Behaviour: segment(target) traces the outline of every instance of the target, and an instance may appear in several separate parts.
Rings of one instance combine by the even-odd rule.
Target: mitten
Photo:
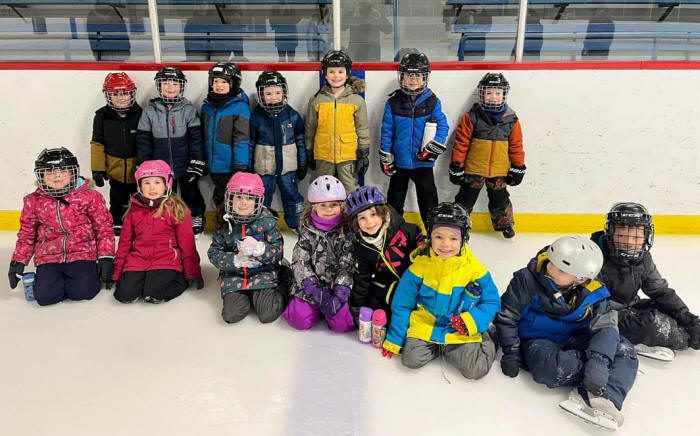
[[[391,153],[383,151],[380,148],[379,153],[380,163],[382,171],[385,175],[390,177],[396,173],[396,168],[394,162],[394,155]]]
[[[584,370],[583,387],[592,394],[596,396],[601,396],[603,393],[608,382],[610,361],[606,356],[594,351],[587,352],[588,358]]]
[[[311,298],[314,302],[320,306],[325,303],[325,301],[331,298],[331,291],[327,288],[321,285],[317,279],[307,278],[302,282],[301,289],[304,294]]]
[[[459,186],[464,183],[465,175],[464,168],[460,166],[457,162],[451,162],[449,166],[449,178],[450,182],[454,184]]]
[[[193,278],[188,280],[188,287],[194,288],[198,290],[201,290],[204,286],[204,281],[202,277],[197,277],[199,278]]]
[[[457,315],[450,318],[450,322],[452,326],[459,334],[469,336],[469,332],[466,325],[461,317],[462,316]]]
[[[323,315],[327,318],[335,316],[342,307],[347,302],[350,291],[349,287],[342,285],[337,285],[333,287],[330,298],[327,298],[320,303],[319,304],[319,308]]]
[[[98,275],[102,283],[104,283],[106,289],[111,289],[113,283],[112,279],[113,271],[113,258],[109,257],[100,257],[97,262]]]
[[[517,377],[519,373],[520,365],[520,359],[519,352],[505,352],[505,350],[500,362],[502,373],[510,377]]]
[[[24,274],[24,270],[26,266],[24,263],[16,261],[11,261],[10,264],[8,274],[9,282],[11,289],[15,289],[20,281],[23,274]]]
[[[512,166],[510,167],[506,176],[506,184],[510,186],[515,186],[519,185],[522,181],[526,171],[525,165],[521,166]]]
[[[366,172],[369,166],[369,148],[358,148],[357,151],[356,172],[361,178]]]
[[[240,254],[244,256],[255,257],[262,256],[265,251],[265,242],[256,240],[253,236],[247,236],[242,240],[237,242],[238,249]]]
[[[188,182],[192,183],[200,178],[205,174],[206,168],[206,162],[199,160],[194,159],[190,160],[186,170],[188,177]]]
[[[305,165],[303,166],[299,166],[296,171],[296,175],[298,180],[300,181],[304,179],[307,173],[308,169],[309,168]]]
[[[316,170],[316,163],[314,155],[314,151],[313,148],[307,148],[306,151],[307,160],[307,164],[310,169],[314,171]]]
[[[386,349],[382,349],[381,352],[383,357],[388,358],[386,359],[391,359],[394,355],[394,353]]]
[[[102,171],[93,171],[92,173],[92,177],[97,187],[103,187],[105,184],[105,180],[107,179],[107,175],[106,172]]]

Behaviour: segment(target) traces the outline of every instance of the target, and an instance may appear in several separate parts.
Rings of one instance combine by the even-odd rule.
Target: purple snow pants
[[[307,302],[297,297],[293,297],[284,312],[283,316],[290,326],[299,330],[307,330],[314,326],[323,316],[316,304]],[[347,303],[345,303],[339,311],[333,316],[325,319],[328,326],[332,331],[341,333],[351,331],[355,329],[354,322]]]

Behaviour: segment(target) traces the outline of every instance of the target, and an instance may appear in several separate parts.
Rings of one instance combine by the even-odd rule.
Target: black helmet
[[[68,149],[61,147],[59,148],[44,149],[40,154],[35,161],[35,174],[38,183],[42,190],[53,197],[61,197],[69,193],[76,187],[79,171],[79,167],[77,159]],[[52,187],[48,185],[45,178],[46,174],[56,171],[70,171],[70,182],[64,187]]]
[[[471,229],[471,223],[469,215],[465,208],[460,204],[455,202],[451,203],[447,202],[443,202],[436,206],[430,210],[427,225],[427,233],[429,238],[434,228],[440,225],[447,225],[460,228],[463,243],[469,242],[469,232]]]
[[[268,112],[273,115],[279,114],[287,104],[288,91],[286,78],[284,78],[282,74],[276,71],[264,71],[259,76],[255,84],[258,98],[258,104]],[[277,103],[265,103],[264,94],[265,87],[281,87],[283,92],[283,98],[281,102]]]
[[[341,50],[331,50],[326,53],[321,61],[321,69],[325,75],[327,68],[333,68],[342,67],[346,68],[347,75],[350,76],[352,68],[352,61],[348,54],[347,54]]]
[[[497,111],[502,109],[506,102],[507,95],[510,88],[509,82],[506,79],[502,73],[486,73],[479,82],[478,86],[479,102],[484,109]],[[485,101],[485,90],[488,88],[499,88],[503,90],[503,101],[497,104],[491,103]]]
[[[605,227],[606,245],[607,250],[610,255],[617,260],[630,264],[635,264],[641,262],[645,253],[649,251],[653,244],[654,230],[651,216],[646,208],[641,204],[629,202],[621,202],[615,204],[607,215]],[[620,240],[616,242],[615,234],[622,227],[627,228],[627,232],[624,236],[643,239],[641,246]],[[619,240],[623,235],[618,235]]]
[[[230,87],[229,95],[236,96],[240,91],[240,87],[242,79],[241,69],[235,63],[227,62],[218,62],[209,69],[208,76],[208,81],[209,91],[213,92],[213,82],[215,78],[221,78],[225,80],[229,83]]]
[[[400,87],[405,94],[412,95],[418,95],[424,91],[428,83],[428,78],[431,71],[430,63],[428,57],[423,53],[421,53],[416,50],[405,54],[400,61],[398,71],[398,79]],[[422,80],[422,85],[415,89],[410,89],[405,86],[404,79],[408,76],[420,76]]]
[[[154,80],[155,80],[158,94],[164,103],[174,103],[178,102],[182,99],[187,81],[186,77],[180,69],[176,67],[162,67],[156,74]],[[162,83],[168,81],[173,81],[180,84],[180,91],[178,96],[172,97],[165,97],[162,93]]]

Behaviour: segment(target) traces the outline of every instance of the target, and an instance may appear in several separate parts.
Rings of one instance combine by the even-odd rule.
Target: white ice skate
[[[585,390],[584,393],[586,399],[579,393],[578,388],[574,388],[569,395],[568,399],[558,404],[561,408],[588,423],[596,426],[608,431],[616,431],[624,423],[624,418],[611,401],[602,397],[591,397]]]
[[[635,350],[638,355],[646,357],[652,359],[666,362],[670,362],[674,360],[675,356],[674,351],[668,348],[659,346],[648,346],[644,344],[635,344]]]

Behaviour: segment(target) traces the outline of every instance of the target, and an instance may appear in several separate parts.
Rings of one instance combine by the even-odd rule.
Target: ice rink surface
[[[202,291],[189,291],[167,304],[155,305],[139,302],[128,305],[118,303],[105,289],[91,302],[67,302],[47,307],[26,303],[21,289],[12,292],[6,283],[0,287],[0,436],[68,435],[72,436],[153,435],[476,435],[555,435],[608,434],[565,413],[556,405],[568,395],[568,388],[550,389],[534,383],[529,373],[522,371],[515,380],[502,375],[497,361],[485,379],[469,382],[450,366],[443,373],[440,359],[417,371],[404,368],[398,358],[383,360],[379,351],[358,342],[356,333],[333,334],[322,323],[307,332],[294,331],[281,319],[270,325],[261,325],[253,313],[237,325],[226,325],[220,316],[222,305],[214,268],[205,257],[211,236],[205,235],[198,242],[206,285]],[[662,363],[642,358],[638,378],[624,405],[625,423],[618,435],[700,434],[696,427],[700,386],[700,351],[678,352],[673,363]],[[660,272],[696,314],[700,312],[700,288],[696,269],[700,258],[700,237],[657,236],[652,252]],[[478,258],[489,268],[502,294],[515,270],[524,267],[536,251],[560,235],[518,234],[514,240],[504,241],[499,234],[479,233],[472,235],[471,245]],[[0,265],[8,265],[15,240],[15,232],[2,232]],[[289,259],[295,238],[285,233],[285,254]]]

